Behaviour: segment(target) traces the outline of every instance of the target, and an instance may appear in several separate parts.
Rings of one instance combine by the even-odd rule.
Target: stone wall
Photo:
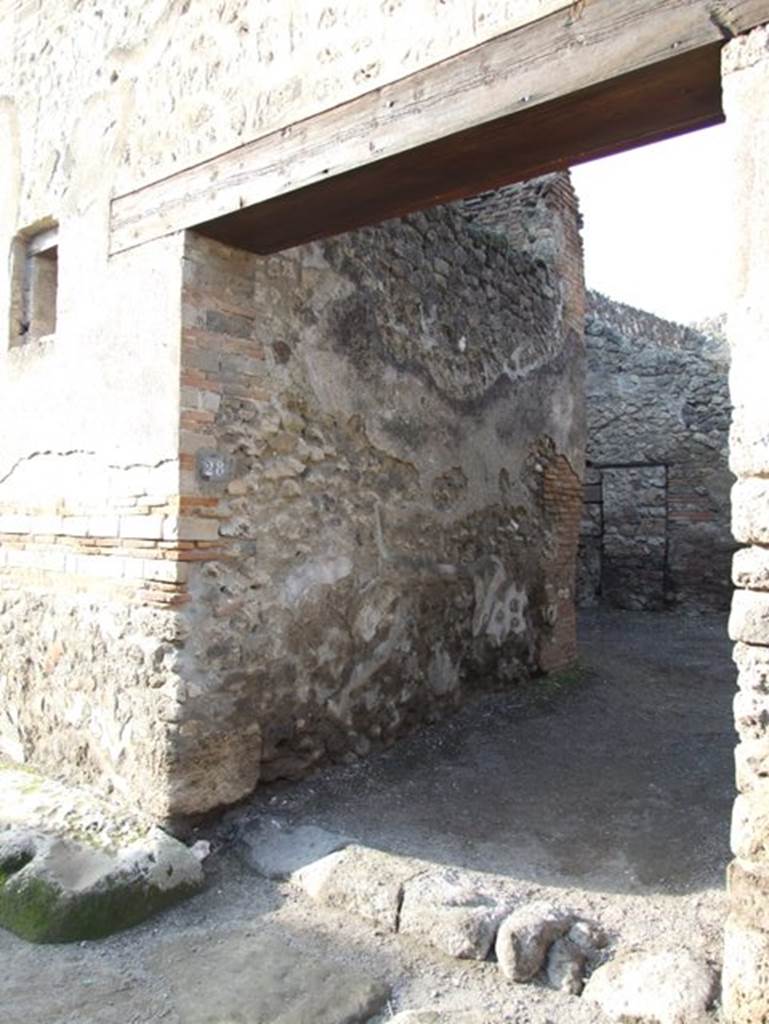
[[[729,520],[729,492],[733,480],[728,467],[729,396],[728,391],[728,347],[724,342],[592,293],[588,293],[586,331],[587,385],[587,460],[584,513],[580,542],[577,601],[583,606],[603,605],[633,609],[727,609],[731,595],[730,560],[734,549]]]
[[[722,1003],[728,1024],[764,1024],[769,1018],[769,787],[769,485],[769,404],[766,397],[769,374],[769,302],[766,285],[769,275],[769,25],[731,42],[724,51],[724,104],[727,117],[725,138],[731,160],[731,194],[729,198],[734,240],[733,258],[729,260],[732,299],[727,324],[732,356],[730,390],[734,409],[731,436],[730,466],[737,479],[732,492],[732,519],[735,538],[745,547],[735,555],[733,570],[736,585],[729,628],[735,647],[739,691],[735,700],[735,720],[739,738],[736,754],[738,796],[734,808],[731,837],[734,860],[729,870],[730,915],[726,930]]]
[[[234,772],[223,752],[236,748],[253,758],[242,776],[244,791],[260,778],[296,777],[321,761],[368,750],[457,702],[472,687],[512,684],[533,671],[565,664],[574,656],[573,581],[582,461],[581,264],[574,198],[564,180],[554,177],[529,188],[531,222],[549,223],[552,238],[570,237],[571,277],[561,277],[552,261],[513,246],[504,234],[469,222],[463,207],[448,207],[269,257],[255,257],[190,234],[185,253],[182,439],[189,501],[206,502],[223,544],[222,557],[192,568],[182,664],[190,693],[184,710],[189,743],[199,749],[202,736],[218,736],[223,769]],[[215,786],[216,768],[209,766],[205,786]]]

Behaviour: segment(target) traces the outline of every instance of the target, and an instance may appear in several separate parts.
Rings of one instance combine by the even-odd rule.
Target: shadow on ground
[[[246,814],[313,823],[357,838],[367,845],[543,884],[631,894],[693,892],[722,885],[728,855],[728,830],[733,791],[733,733],[731,707],[735,679],[724,617],[604,612],[587,614],[581,621],[580,670],[541,680],[522,690],[480,698],[448,721],[434,725],[388,751],[351,766],[331,768],[300,784],[278,784],[260,790]]]

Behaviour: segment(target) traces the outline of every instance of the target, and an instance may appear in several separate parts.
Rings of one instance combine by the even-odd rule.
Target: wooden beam
[[[611,89],[601,85],[514,117],[495,121],[305,188],[213,220],[196,228],[201,234],[262,255],[450,201],[628,148],[722,121],[720,81],[720,47],[716,45],[686,55],[664,66],[635,72],[611,83]]]
[[[27,244],[27,255],[32,256],[50,254],[52,250],[56,248],[58,244],[58,228],[51,228],[40,232],[30,237]]]
[[[578,15],[560,11],[353,100],[113,200],[110,251],[114,253],[185,228],[205,225],[294,192],[293,215],[318,185],[343,176],[349,204],[356,203],[357,175],[399,156],[404,163],[389,163],[386,171],[396,179],[379,183],[391,193],[403,188],[404,202],[389,204],[394,212],[463,194],[462,177],[472,171],[474,161],[495,154],[494,140],[508,155],[509,175],[496,164],[484,187],[523,176],[513,163],[530,164],[529,174],[712,122],[720,117],[720,107],[712,102],[719,75],[715,56],[724,39],[769,20],[769,0],[586,0]],[[459,162],[456,171],[431,184],[425,167],[441,154]],[[362,202],[372,220],[391,215],[385,202],[380,215],[365,189]],[[268,251],[278,242],[241,233],[255,251]],[[334,232],[332,216],[325,230],[316,222],[313,234]],[[408,170],[420,187],[397,178]],[[622,121],[636,118],[636,127],[623,130]],[[447,151],[440,146],[446,139],[453,140]],[[353,216],[348,227],[364,222]]]

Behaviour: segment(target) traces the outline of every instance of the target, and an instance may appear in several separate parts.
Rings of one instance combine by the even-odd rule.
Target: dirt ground
[[[487,1020],[523,1024],[597,1024],[604,1018],[587,1002],[534,985],[517,986],[503,980],[494,964],[453,961],[405,937],[377,934],[371,925],[315,905],[288,884],[267,881],[247,870],[238,852],[238,838],[250,822],[268,817],[286,824],[315,824],[380,849],[505,876],[529,896],[544,896],[599,920],[610,932],[613,948],[691,948],[717,963],[724,906],[723,885],[733,787],[731,704],[735,680],[724,618],[595,612],[582,620],[580,669],[512,692],[480,697],[448,721],[435,724],[384,753],[318,773],[300,784],[274,784],[194,837],[212,840],[208,890],[163,916],[110,939],[73,946],[34,947],[0,931],[0,1024],[263,1024],[300,1018],[254,1010],[253,989],[265,986],[273,951],[284,950],[297,969],[283,971],[284,983],[299,991],[308,1006],[325,1001],[315,1021],[334,1020],[323,985],[337,980],[337,992],[371,980],[387,984],[391,994],[380,1021],[405,1008],[479,1009]]]

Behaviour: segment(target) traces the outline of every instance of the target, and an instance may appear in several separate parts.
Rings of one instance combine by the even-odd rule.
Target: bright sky
[[[726,284],[728,241],[726,235],[728,211],[723,127],[719,126],[573,168],[572,174],[583,214],[587,285],[611,297],[672,320],[687,323],[723,312],[726,307]]]

